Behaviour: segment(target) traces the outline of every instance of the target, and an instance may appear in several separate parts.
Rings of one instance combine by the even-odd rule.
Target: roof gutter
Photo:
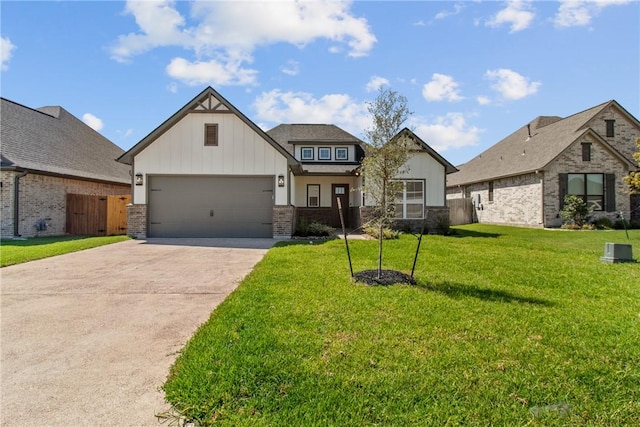
[[[14,177],[14,219],[13,224],[14,222],[14,237],[20,237],[19,230],[19,211],[20,213],[19,204],[19,180],[28,174],[27,170],[22,172]]]

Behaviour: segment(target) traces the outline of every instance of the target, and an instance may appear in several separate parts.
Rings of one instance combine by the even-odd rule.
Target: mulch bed
[[[416,284],[415,280],[410,275],[394,270],[382,270],[380,278],[378,278],[378,269],[374,270],[366,270],[355,273],[354,277],[356,281],[363,282],[371,286],[382,285],[389,285],[402,283],[414,285]]]

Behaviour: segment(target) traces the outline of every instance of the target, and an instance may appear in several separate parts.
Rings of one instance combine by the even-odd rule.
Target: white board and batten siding
[[[401,175],[400,178],[405,179],[418,179],[425,180],[425,206],[446,206],[446,171],[444,166],[429,154],[425,152],[417,152],[407,161],[408,171]]]
[[[150,175],[213,175],[236,176],[272,176],[274,180],[275,198],[274,205],[287,205],[286,187],[278,187],[275,181],[278,175],[288,176],[287,159],[235,114],[205,113],[189,113],[139,153],[135,157],[134,174],[141,173],[145,176]],[[218,146],[204,146],[205,124],[218,124]],[[134,204],[146,204],[148,178],[144,186],[134,186]]]

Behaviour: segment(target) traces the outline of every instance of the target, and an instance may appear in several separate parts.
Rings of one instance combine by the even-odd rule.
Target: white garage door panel
[[[150,176],[149,181],[149,237],[272,237],[273,177],[183,176]]]

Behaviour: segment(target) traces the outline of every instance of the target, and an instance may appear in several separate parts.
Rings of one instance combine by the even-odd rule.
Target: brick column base
[[[147,239],[147,204],[127,204],[127,235],[135,239]]]
[[[288,205],[275,205],[273,208],[272,225],[273,223],[273,239],[291,239],[293,232],[294,219],[295,207]]]

